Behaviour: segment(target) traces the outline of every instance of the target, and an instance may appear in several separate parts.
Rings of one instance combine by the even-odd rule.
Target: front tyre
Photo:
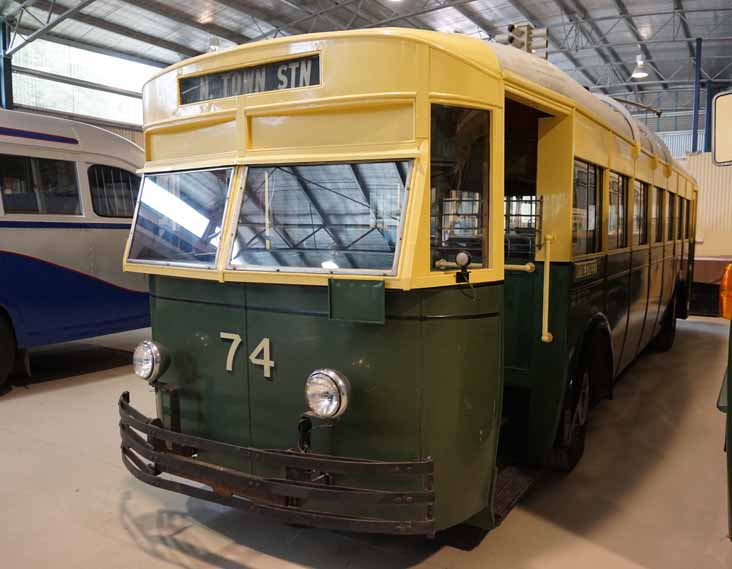
[[[0,386],[4,385],[15,365],[16,351],[17,351],[15,337],[13,329],[7,318],[0,314]]]
[[[591,382],[589,366],[584,365],[578,374],[579,383],[576,387],[574,396],[568,391],[568,397],[561,418],[556,442],[547,459],[545,466],[551,469],[569,473],[577,465],[584,453],[587,426],[591,405]]]

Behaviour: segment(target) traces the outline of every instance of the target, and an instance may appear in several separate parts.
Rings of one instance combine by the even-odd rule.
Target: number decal
[[[271,379],[272,374],[271,370],[275,367],[275,362],[271,360],[270,343],[270,338],[263,338],[249,356],[250,362],[254,365],[261,365],[264,369],[264,378]],[[242,342],[242,337],[238,334],[226,332],[220,332],[220,339],[231,341],[226,360],[226,371],[233,372],[233,366],[237,351]]]
[[[230,372],[233,371],[233,364],[236,353],[238,349],[242,342],[242,337],[238,334],[231,333],[225,332],[220,332],[220,339],[224,340],[228,340],[232,342],[229,348],[226,361],[226,371]]]
[[[261,365],[264,369],[264,377],[271,380],[271,369],[275,366],[275,362],[270,359],[271,356],[270,351],[270,338],[263,338],[261,341],[249,356],[250,362],[255,365]],[[259,357],[262,353],[264,357]]]

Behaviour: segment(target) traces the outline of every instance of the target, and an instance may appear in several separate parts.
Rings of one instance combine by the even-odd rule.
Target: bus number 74
[[[264,369],[264,378],[271,379],[272,374],[271,370],[275,367],[275,363],[271,358],[270,338],[264,337],[251,353],[249,357],[250,362],[255,365],[261,365]],[[242,337],[238,334],[224,332],[220,332],[220,339],[231,341],[226,360],[225,368],[227,372],[232,372],[236,353],[242,342]]]

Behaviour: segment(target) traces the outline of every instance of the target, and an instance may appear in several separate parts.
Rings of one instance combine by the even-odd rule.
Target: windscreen
[[[231,266],[235,268],[284,268],[325,271],[394,271],[411,167],[410,161],[293,165],[249,168],[232,251]]]
[[[132,237],[128,260],[142,262],[164,262],[172,264],[210,266],[214,265],[220,241],[224,214],[233,168],[218,169],[148,175],[144,178],[140,194],[138,211]]]

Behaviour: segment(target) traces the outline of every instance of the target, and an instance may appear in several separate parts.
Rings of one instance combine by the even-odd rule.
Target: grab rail
[[[505,270],[514,271],[533,273],[535,270],[535,264],[532,262],[528,262],[522,265],[510,264],[503,265]]]
[[[553,336],[549,330],[549,301],[550,279],[551,245],[554,239],[554,235],[546,234],[544,241],[545,246],[544,259],[544,273],[543,292],[542,315],[542,333],[541,340],[545,343],[551,343],[553,340]]]

